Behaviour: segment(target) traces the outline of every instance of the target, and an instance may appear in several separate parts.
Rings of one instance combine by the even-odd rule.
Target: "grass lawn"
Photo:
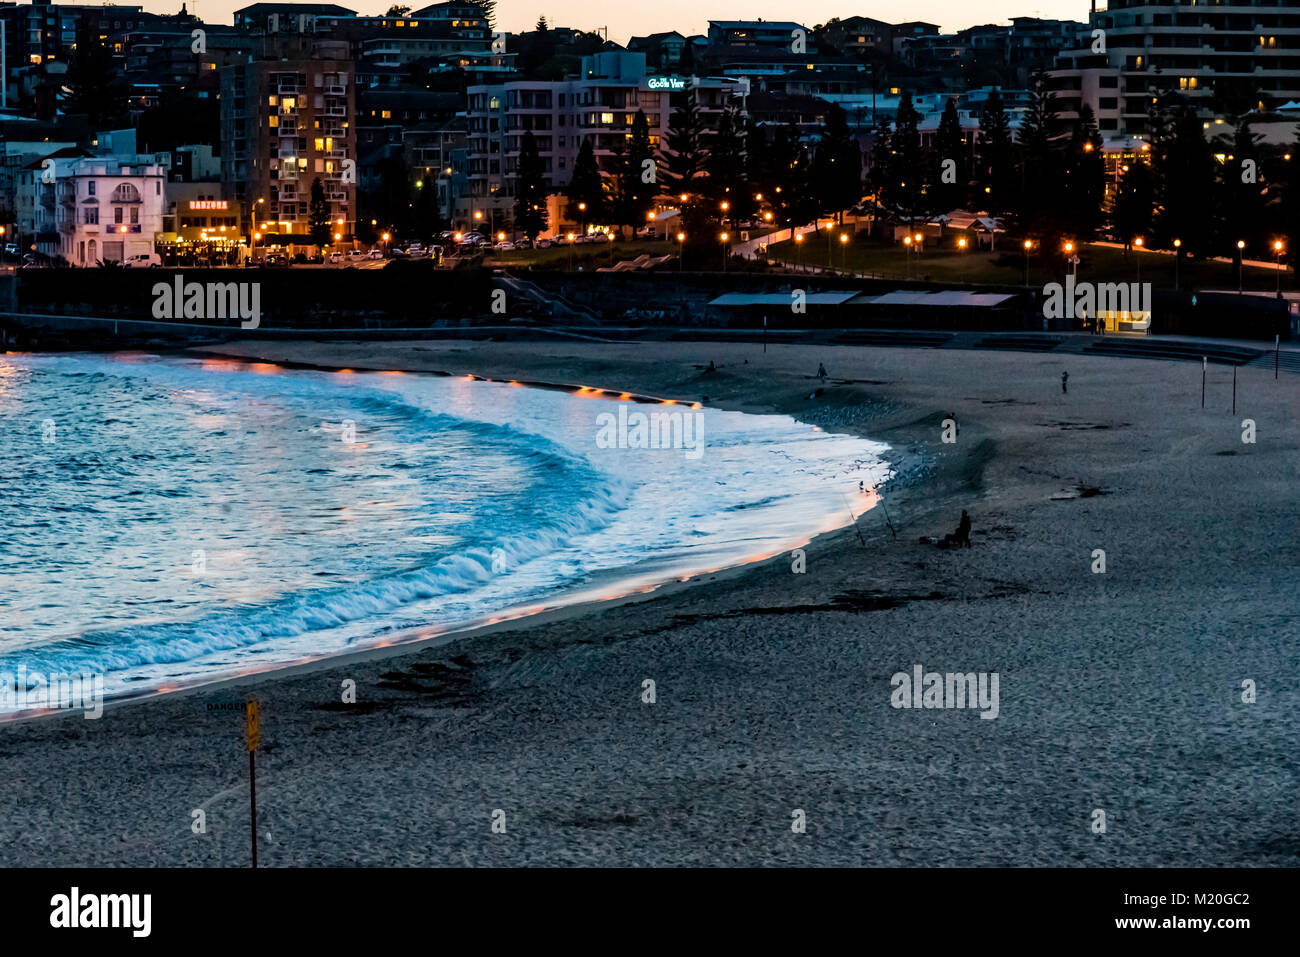
[[[1022,285],[1026,282],[1023,260],[1018,255],[998,264],[1003,252],[959,252],[950,245],[944,249],[931,245],[918,254],[901,245],[885,245],[860,240],[841,247],[838,241],[830,251],[832,267],[899,280],[907,278],[940,282]],[[1175,257],[1159,252],[1131,250],[1126,256],[1122,249],[1091,245],[1082,248],[1077,273],[1078,282],[1150,282],[1157,288],[1174,288]],[[1238,279],[1231,263],[1195,261],[1184,256],[1178,268],[1179,289],[1236,289]],[[798,250],[790,240],[768,247],[768,256],[792,263],[825,268],[827,264],[827,241],[819,237],[806,239]],[[1059,281],[1064,272],[1063,257],[1034,256],[1029,259],[1028,284],[1040,289],[1046,282]],[[1274,291],[1277,280],[1274,270],[1245,267],[1243,288]],[[1289,271],[1282,274],[1282,289],[1296,289],[1294,274]]]

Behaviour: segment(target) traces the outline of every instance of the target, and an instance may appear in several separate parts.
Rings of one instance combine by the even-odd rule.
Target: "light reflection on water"
[[[883,477],[882,444],[825,433],[790,419],[706,410],[706,449],[696,460],[677,450],[600,449],[595,415],[619,405],[617,392],[583,401],[563,393],[436,376],[295,372],[262,363],[132,356],[0,356],[0,563],[0,674],[28,670],[105,672],[108,692],[177,684],[395,640],[407,628],[437,631],[542,606],[583,588],[612,594],[676,578],[770,554],[840,524],[872,503],[856,489]],[[53,442],[42,428],[53,420]]]

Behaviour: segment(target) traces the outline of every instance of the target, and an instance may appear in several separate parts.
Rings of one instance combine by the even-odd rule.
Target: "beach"
[[[717,343],[253,342],[222,345],[223,355],[323,367],[465,374],[612,389],[755,413],[776,413],[890,444],[899,475],[855,525],[813,539],[800,558],[787,554],[646,594],[491,626],[448,641],[377,652],[109,707],[99,721],[73,713],[0,727],[0,862],[5,866],[246,866],[249,854],[248,764],[241,703],[252,693],[261,705],[261,748],[256,761],[260,865],[1250,866],[1300,864],[1295,756],[1300,748],[1300,618],[1293,579],[1300,562],[1298,376],[1255,367],[1237,369],[1236,414],[1231,413],[1233,369],[1209,366],[1203,410],[1199,363],[1013,352]],[[894,675],[928,672],[998,675],[998,711],[893,707]],[[972,518],[971,549],[923,543],[954,531],[964,508]],[[356,703],[343,702],[344,682],[355,682]]]

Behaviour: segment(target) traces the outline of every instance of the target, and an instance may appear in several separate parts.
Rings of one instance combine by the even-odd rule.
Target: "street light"
[[[801,260],[802,246],[804,239],[804,235],[801,233],[795,233],[794,240],[796,248],[796,265],[797,271],[801,271]]]
[[[1032,240],[1028,239],[1023,241],[1024,255],[1024,283],[1027,288],[1029,284],[1028,272],[1029,262],[1029,253],[1033,246]]]
[[[842,262],[845,269],[847,272],[847,245],[849,241],[849,236],[845,233],[841,233],[839,239],[844,251]]]
[[[1175,291],[1178,291],[1179,285],[1179,265],[1181,257],[1181,239],[1176,238],[1172,241],[1175,248]]]
[[[1244,266],[1244,256],[1243,252],[1245,244],[1243,240],[1238,240],[1236,244],[1238,251],[1237,260],[1239,283],[1239,294],[1242,293]]]
[[[1141,262],[1140,257],[1135,256],[1137,276],[1137,283],[1141,283],[1140,273],[1141,269]],[[1136,237],[1133,241],[1133,245],[1140,251],[1144,246],[1144,239],[1141,237]]]
[[[722,246],[722,270],[725,274],[727,270],[727,263],[728,255],[727,244],[729,239],[729,235],[726,231],[720,234],[720,239]]]
[[[683,264],[684,242],[686,238],[686,234],[680,231],[675,235],[679,244],[679,275],[683,270]]]
[[[1277,298],[1280,298],[1280,279],[1281,275],[1280,262],[1280,255],[1284,248],[1284,243],[1280,240],[1275,240],[1273,244],[1273,248],[1275,256],[1276,290]]]
[[[570,271],[573,271],[573,247],[575,239],[575,234],[571,232],[567,234],[566,238],[569,245],[569,253]]]

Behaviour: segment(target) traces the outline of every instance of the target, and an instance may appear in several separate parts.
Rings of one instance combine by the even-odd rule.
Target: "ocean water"
[[[0,355],[0,675],[100,674],[110,697],[164,690],[378,646],[445,636],[470,626],[580,601],[612,597],[792,549],[820,532],[845,525],[876,501],[869,489],[888,475],[887,445],[824,431],[789,418],[625,401],[615,393],[557,391],[463,378],[401,374],[291,371],[267,364],[116,354],[108,356]],[[638,448],[637,412],[689,416],[691,448]]]

